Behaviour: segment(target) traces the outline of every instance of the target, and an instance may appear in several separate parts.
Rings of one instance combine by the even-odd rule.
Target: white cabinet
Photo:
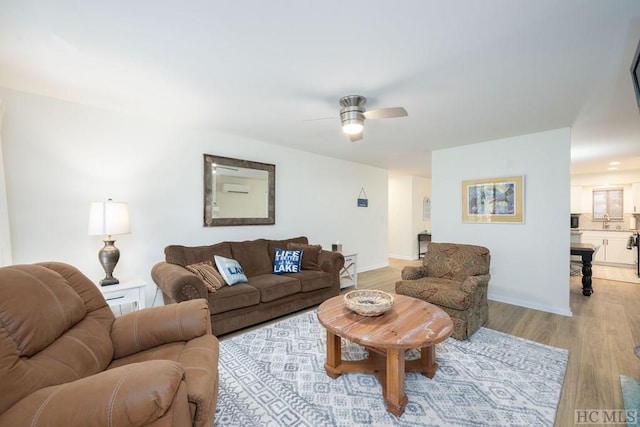
[[[613,235],[606,237],[607,241],[606,250],[606,261],[608,262],[624,264],[634,264],[634,255],[633,250],[627,249],[627,244],[630,233],[612,233]]]
[[[582,204],[582,186],[571,186],[570,201],[570,213],[583,213]]]
[[[633,204],[632,213],[640,213],[640,182],[636,182],[638,183],[632,183],[632,198]]]
[[[589,231],[583,231],[581,238],[581,243],[588,243],[593,244],[596,248],[595,258],[594,256],[593,262],[605,262],[605,249],[604,247],[605,243],[605,239],[602,235],[597,232]]]
[[[589,243],[593,244],[599,248],[596,253],[594,260],[596,262],[622,264],[634,264],[634,257],[633,250],[627,249],[627,244],[630,233],[620,232],[594,231],[582,231],[581,243]]]
[[[145,308],[145,293],[146,281],[139,279],[131,279],[129,280],[121,280],[120,284],[105,286],[98,286],[108,305],[113,308],[117,307],[121,309],[124,304],[132,304],[132,310],[137,310]]]

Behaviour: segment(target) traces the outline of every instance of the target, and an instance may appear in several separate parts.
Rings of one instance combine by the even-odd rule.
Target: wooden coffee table
[[[421,300],[406,296],[393,294],[395,302],[392,309],[382,315],[374,317],[362,316],[346,308],[342,296],[337,296],[323,302],[318,308],[317,315],[320,322],[327,330],[327,356],[325,367],[327,374],[334,379],[344,373],[354,372],[374,374],[382,386],[387,411],[397,416],[403,415],[408,399],[404,390],[405,372],[419,372],[429,378],[433,377],[438,365],[435,359],[435,345],[450,337],[453,327],[453,321],[445,312],[436,306]],[[341,356],[341,338],[360,344],[368,350],[369,355],[366,359],[355,361],[342,361]],[[405,361],[405,350],[421,348],[421,358],[413,360]]]

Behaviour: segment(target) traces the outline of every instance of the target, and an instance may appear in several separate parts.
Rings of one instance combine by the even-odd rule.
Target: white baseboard
[[[419,259],[417,257],[412,255],[408,256],[409,255],[392,254],[388,254],[388,258],[398,259],[411,261]]]
[[[382,264],[376,265],[363,267],[359,267],[358,269],[358,273],[369,271],[386,267],[390,267],[388,263],[384,263]]]
[[[489,293],[487,297],[490,300],[528,308],[569,317],[573,317],[570,308],[564,309],[558,307],[536,304],[532,304],[531,302],[493,294]]]

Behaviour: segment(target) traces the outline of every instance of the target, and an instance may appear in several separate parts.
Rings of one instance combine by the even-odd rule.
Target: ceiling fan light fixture
[[[358,119],[350,119],[345,121],[344,120],[342,128],[344,133],[350,135],[361,133],[363,130],[363,121]]]
[[[339,100],[342,107],[340,111],[340,115],[341,119],[343,132],[348,135],[353,135],[361,133],[363,130],[365,117],[363,113],[365,112],[364,105],[366,101],[365,97],[351,95],[353,96],[344,97]]]
[[[359,95],[349,95],[339,99],[339,103],[341,107],[340,112],[340,116],[343,132],[348,135],[351,142],[357,142],[362,140],[365,119],[380,119],[400,117],[404,117],[408,115],[405,109],[402,107],[382,108],[369,111],[365,110],[366,98]]]

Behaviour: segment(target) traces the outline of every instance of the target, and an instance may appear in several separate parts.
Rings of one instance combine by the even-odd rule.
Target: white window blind
[[[609,220],[623,220],[623,188],[612,188],[610,189],[601,189],[593,190],[593,220],[596,221],[608,219]]]

